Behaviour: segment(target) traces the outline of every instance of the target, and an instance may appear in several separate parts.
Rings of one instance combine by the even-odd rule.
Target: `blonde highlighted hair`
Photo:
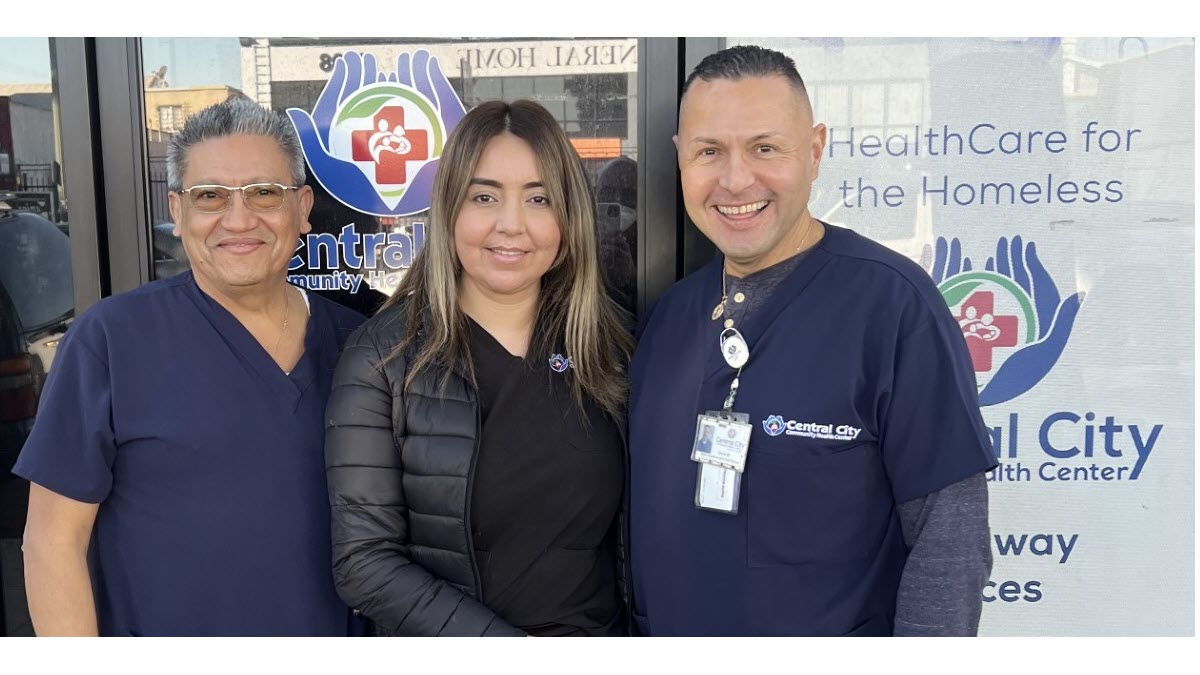
[[[634,345],[620,319],[621,311],[605,292],[599,258],[593,198],[580,159],[557,122],[546,109],[530,100],[512,102],[490,101],[473,108],[458,124],[446,143],[434,181],[425,245],[387,305],[406,302],[403,337],[388,359],[413,349],[405,383],[406,391],[418,373],[434,365],[458,372],[474,383],[474,368],[470,355],[466,319],[457,302],[462,269],[454,246],[454,225],[485,144],[506,131],[526,142],[532,149],[562,238],[557,257],[542,279],[533,333],[527,353],[537,358],[562,350],[574,360],[572,387],[577,404],[586,396],[610,413],[618,416],[626,400],[627,386],[625,369]]]

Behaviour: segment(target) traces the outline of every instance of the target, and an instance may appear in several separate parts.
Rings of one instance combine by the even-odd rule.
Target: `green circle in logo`
[[[980,272],[968,272],[951,277],[940,284],[937,288],[950,308],[960,304],[974,291],[985,284],[992,284],[999,287],[1008,293],[1017,304],[1024,319],[1026,344],[1034,342],[1038,334],[1037,317],[1031,300],[1024,290],[1009,278],[992,272],[984,271]]]
[[[371,117],[394,98],[402,98],[416,106],[429,121],[433,134],[431,157],[439,157],[442,151],[445,135],[444,126],[441,119],[428,100],[418,92],[396,84],[382,83],[362,89],[352,96],[342,107],[334,124],[341,124],[347,120]]]

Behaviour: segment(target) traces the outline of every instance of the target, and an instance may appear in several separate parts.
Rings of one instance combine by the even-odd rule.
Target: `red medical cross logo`
[[[424,130],[406,130],[404,126],[405,113],[402,106],[385,106],[378,111],[372,120],[373,129],[352,132],[352,156],[355,161],[371,161],[376,163],[375,183],[383,185],[407,184],[407,162],[429,159],[428,132]]]
[[[1012,347],[1017,345],[1018,331],[1018,316],[994,316],[994,293],[987,291],[978,291],[969,296],[962,304],[957,319],[964,336],[976,372],[988,372],[992,370],[993,356],[993,349],[1000,347]]]

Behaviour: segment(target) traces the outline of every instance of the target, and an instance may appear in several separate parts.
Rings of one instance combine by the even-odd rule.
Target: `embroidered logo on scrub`
[[[565,372],[569,368],[573,368],[574,366],[573,360],[570,356],[565,357],[561,354],[555,353],[549,359],[549,363],[550,367],[554,372],[559,373]]]
[[[767,434],[771,436],[777,436],[784,433],[788,435],[827,440],[851,441],[856,439],[863,429],[845,424],[838,425],[790,420],[785,421],[780,415],[771,415],[762,421],[762,425]]]

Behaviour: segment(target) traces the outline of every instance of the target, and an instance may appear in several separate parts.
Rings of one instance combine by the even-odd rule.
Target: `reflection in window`
[[[36,417],[40,393],[52,366],[58,345],[74,316],[68,212],[63,181],[61,148],[51,40],[44,38],[0,38],[0,159],[0,636],[33,636],[33,629],[26,605],[21,547],[28,500],[28,483],[10,472]]]
[[[181,129],[185,120],[184,107],[181,105],[167,105],[158,107],[159,129],[164,132],[173,133]]]
[[[403,42],[387,39],[243,38],[237,39],[146,38],[143,45],[152,224],[156,277],[168,276],[186,268],[187,263],[172,234],[167,206],[165,155],[170,135],[182,127],[188,116],[217,101],[242,95],[278,111],[295,110],[311,116],[341,57],[352,51],[373,57],[378,72],[389,78],[419,48],[436,58],[446,78],[467,109],[489,100],[532,99],[545,107],[563,127],[579,154],[598,194],[604,260],[624,305],[633,308],[636,246],[636,106],[637,40],[632,38],[515,40],[410,39]],[[354,230],[345,241],[358,242],[349,257],[341,256],[336,274],[362,276],[361,287],[391,294],[424,236],[425,212],[394,216],[375,216],[356,210],[355,199],[339,192],[346,186],[322,184],[310,171],[308,181],[317,196],[311,220],[314,236],[339,237],[347,226]],[[355,163],[368,179],[378,178],[377,167],[335,147],[329,137],[323,151],[339,161]],[[404,255],[386,256],[391,236],[406,238]],[[334,274],[303,267],[293,270],[294,278]],[[353,301],[328,289],[315,289],[354,307]],[[356,257],[364,248],[367,235],[373,243],[371,256]],[[380,186],[361,184],[367,195]],[[344,120],[327,125],[336,129]],[[304,248],[300,259],[308,263]]]

